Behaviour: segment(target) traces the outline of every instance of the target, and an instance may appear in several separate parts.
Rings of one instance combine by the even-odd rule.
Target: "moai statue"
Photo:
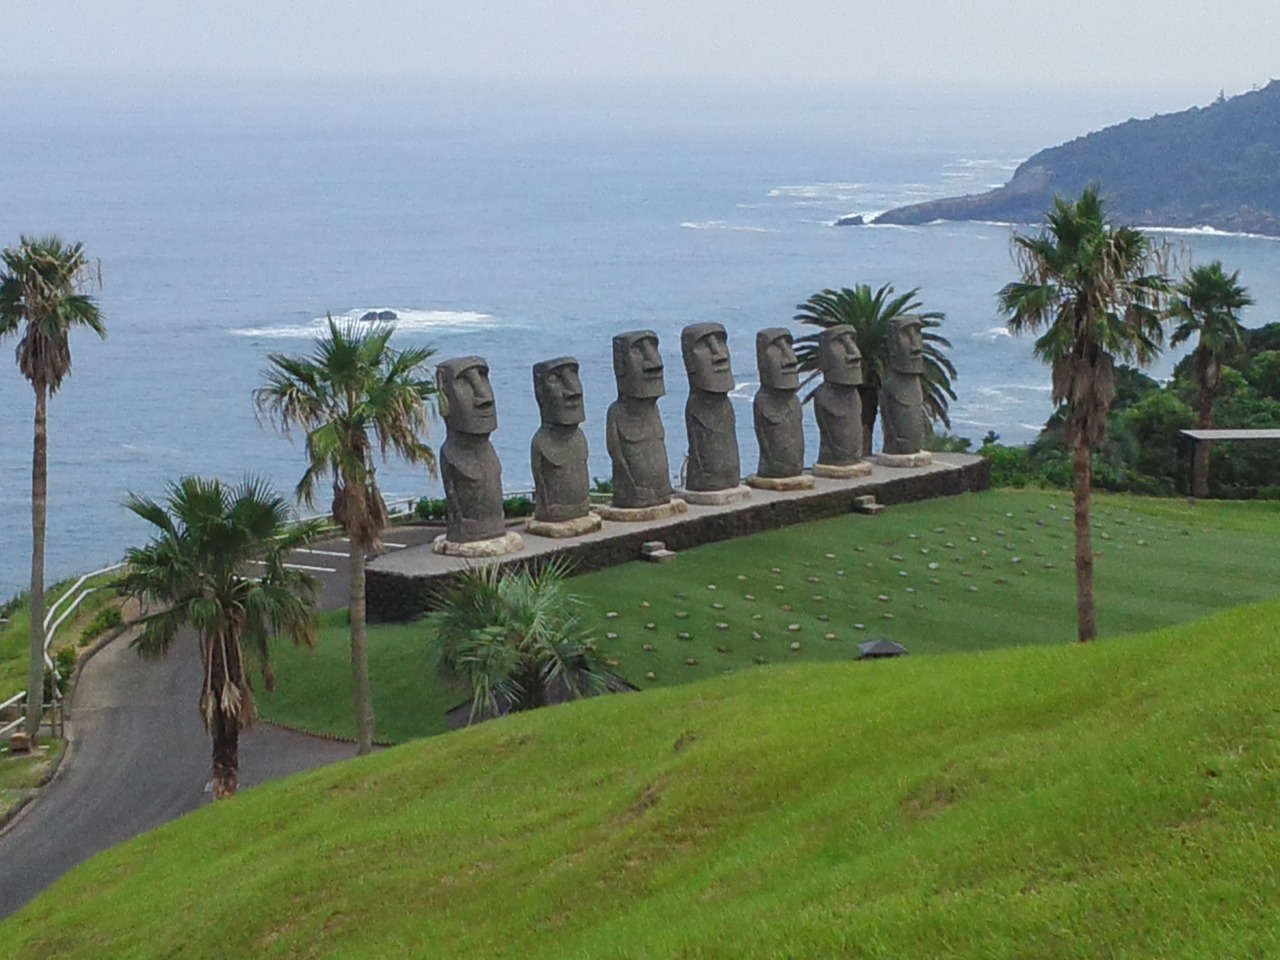
[[[813,488],[813,477],[804,474],[804,440],[802,409],[797,395],[800,383],[792,335],[787,328],[768,328],[758,332],[756,338],[757,366],[760,386],[753,401],[753,421],[759,448],[759,463],[756,473],[747,478],[748,485],[764,489],[792,490]]]
[[[658,350],[658,338],[653,331],[643,330],[619,334],[613,338],[613,362],[618,395],[607,411],[606,426],[607,447],[612,463],[613,494],[611,505],[596,510],[607,520],[648,520],[683,512],[688,506],[681,500],[673,500],[664,429],[656,401],[665,394],[664,369]]]
[[[439,451],[439,465],[446,496],[447,532],[433,542],[434,552],[465,557],[491,557],[519,551],[523,545],[521,536],[504,528],[501,463],[488,437],[497,427],[496,409],[486,361],[480,357],[470,356],[446,360],[437,366],[437,387],[446,427],[446,438]]]
[[[531,442],[531,465],[534,484],[534,516],[525,524],[530,533],[551,537],[577,536],[600,528],[601,518],[590,512],[590,487],[587,440],[579,426],[585,418],[578,360],[566,356],[537,363],[533,366],[534,395],[540,409],[541,423]]]
[[[732,372],[725,328],[720,323],[701,323],[687,326],[682,331],[681,346],[690,389],[685,411],[688,451],[684,489],[679,493],[687,502],[699,504],[724,504],[749,497],[749,490],[741,484],[741,473],[735,414],[729,396],[735,385]]]
[[[818,341],[819,363],[824,382],[814,391],[814,409],[819,432],[820,450],[813,471],[814,476],[835,479],[848,479],[868,475],[871,471],[871,465],[862,461],[863,441],[862,408],[859,386],[863,383],[862,362],[854,328],[847,325],[836,325],[823,331]]]
[[[931,453],[922,450],[925,433],[923,382],[924,369],[922,323],[920,318],[912,316],[899,316],[890,321],[888,336],[889,356],[888,370],[880,390],[879,407],[884,441],[881,455],[877,459],[877,463],[887,466],[905,467],[928,465],[931,461]]]

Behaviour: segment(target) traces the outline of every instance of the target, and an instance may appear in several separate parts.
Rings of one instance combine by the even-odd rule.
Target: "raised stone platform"
[[[873,494],[879,504],[890,505],[987,489],[990,485],[990,461],[970,454],[936,454],[928,466],[891,468],[874,466],[869,476],[852,480],[816,479],[812,489],[791,491],[755,489],[749,501],[717,506],[689,505],[687,513],[661,519],[621,523],[606,520],[601,529],[570,540],[546,538],[526,532],[523,552],[491,561],[507,565],[538,564],[557,554],[571,562],[577,572],[588,572],[639,560],[644,543],[660,540],[677,553],[698,546],[803,522],[854,512],[859,498]],[[381,556],[369,563],[366,576],[368,612],[370,620],[401,621],[414,619],[432,609],[450,578],[476,560],[434,554],[428,544]],[[867,537],[874,536],[874,520],[868,518]]]

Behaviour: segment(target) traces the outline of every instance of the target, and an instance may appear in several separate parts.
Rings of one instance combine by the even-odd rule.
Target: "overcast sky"
[[[662,81],[947,88],[1115,89],[1163,93],[1175,103],[1206,103],[1220,88],[1236,94],[1280,74],[1280,3],[1275,0],[1065,0],[1054,5],[1035,0],[802,0],[775,3],[720,0],[457,0],[206,0],[194,4],[169,0],[41,0],[1,0],[0,75],[67,74],[286,76],[387,79],[492,78],[497,81],[580,81],[587,84]]]

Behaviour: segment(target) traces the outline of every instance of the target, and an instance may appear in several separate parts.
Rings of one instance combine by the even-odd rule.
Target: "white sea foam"
[[[1190,236],[1256,239],[1275,241],[1280,241],[1280,237],[1262,234],[1243,232],[1226,231],[1206,225],[1186,228],[1154,226],[1140,228],[1146,232]]]
[[[995,326],[982,331],[973,333],[971,337],[975,339],[986,339],[994,341],[1002,337],[1011,337],[1012,335],[1006,326]]]
[[[720,230],[736,232],[759,233],[774,233],[779,232],[773,229],[749,225],[735,225],[722,220],[699,221],[685,221],[680,224],[681,228],[692,230]]]
[[[773,198],[788,198],[800,200],[845,201],[852,199],[855,192],[866,188],[864,184],[845,182],[816,182],[807,184],[782,185],[771,189],[766,196]]]
[[[474,311],[429,310],[405,308],[370,307],[354,309],[334,316],[338,321],[358,320],[368,312],[391,309],[397,316],[395,322],[397,330],[402,332],[437,331],[452,329],[486,329],[501,325],[502,321],[490,314]],[[257,339],[311,339],[324,332],[327,324],[327,317],[317,317],[304,324],[288,324],[232,329],[232,335]]]
[[[731,399],[738,400],[749,400],[753,399],[758,383],[754,381],[745,381],[741,382],[736,382],[734,388],[729,395]]]

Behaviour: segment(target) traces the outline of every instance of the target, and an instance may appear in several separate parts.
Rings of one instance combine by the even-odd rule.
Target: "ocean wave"
[[[767,196],[773,198],[787,198],[803,200],[847,201],[852,198],[855,191],[865,189],[865,184],[848,182],[815,182],[806,184],[781,185],[768,191]]]
[[[734,225],[722,220],[699,221],[685,221],[680,224],[680,228],[692,230],[722,230],[736,232],[759,233],[775,233],[779,231],[773,229],[748,225]]]
[[[503,325],[503,321],[487,313],[472,311],[429,310],[408,308],[362,307],[334,315],[334,319],[341,321],[358,320],[368,312],[391,309],[397,316],[395,323],[398,331],[407,332],[455,329],[485,329]],[[317,317],[304,324],[287,324],[231,329],[231,335],[259,339],[311,339],[324,332],[327,324],[327,317]]]
[[[971,334],[972,339],[987,339],[993,341],[1003,337],[1011,337],[1012,335],[1008,328],[1004,326],[997,326]]]
[[[758,386],[757,381],[743,381],[741,382],[736,382],[734,388],[729,394],[730,398],[736,400],[750,400],[754,398],[755,390]]]
[[[1206,225],[1193,227],[1147,226],[1140,228],[1145,232],[1192,236],[1203,236],[1229,238],[1259,239],[1273,241],[1280,241],[1280,237],[1262,234],[1245,232],[1226,231]]]

